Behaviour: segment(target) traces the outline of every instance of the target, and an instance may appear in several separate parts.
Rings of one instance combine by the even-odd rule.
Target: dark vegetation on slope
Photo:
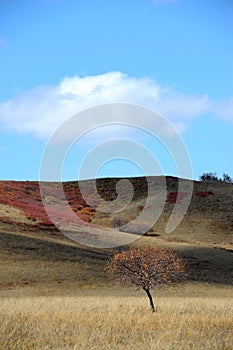
[[[0,288],[14,288],[18,286],[51,286],[51,292],[56,290],[56,286],[65,285],[67,289],[87,285],[94,286],[103,285],[108,285],[109,281],[104,272],[104,265],[112,251],[108,250],[104,251],[81,246],[69,240],[60,233],[49,220],[42,203],[38,182],[0,181],[0,258],[2,266],[0,280]],[[233,284],[233,256],[232,252],[233,230],[233,184],[218,181],[210,182],[195,182],[191,204],[184,219],[177,229],[171,234],[164,234],[164,228],[176,201],[182,200],[185,193],[179,194],[178,189],[178,178],[167,177],[167,194],[165,206],[161,216],[156,224],[138,244],[150,244],[174,249],[188,260],[190,268],[190,278],[196,281],[215,282],[227,284]],[[131,203],[124,211],[116,214],[105,214],[98,212],[98,208],[93,208],[85,202],[79,190],[78,182],[68,182],[63,184],[66,198],[73,210],[81,217],[84,222],[90,222],[105,227],[113,227],[118,229],[116,222],[120,224],[129,222],[140,214],[144,207],[147,195],[147,187],[146,178],[130,178],[134,188],[134,195]],[[117,198],[116,184],[119,179],[97,179],[98,193],[109,202]],[[50,183],[50,195],[46,200],[50,205],[66,200],[56,196],[57,183]],[[94,181],[84,181],[85,194],[93,201],[93,191]],[[154,180],[160,182],[159,177]]]

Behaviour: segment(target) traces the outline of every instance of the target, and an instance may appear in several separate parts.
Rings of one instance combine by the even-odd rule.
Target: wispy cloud
[[[159,85],[159,84],[149,78],[133,78],[120,72],[111,72],[95,76],[77,77],[65,77],[58,86],[39,86],[32,90],[20,93],[15,97],[10,100],[0,104],[0,122],[4,127],[20,133],[31,133],[40,138],[47,138],[55,131],[58,126],[70,117],[83,110],[90,107],[106,103],[120,102],[131,103],[147,107],[158,112],[166,118],[180,131],[184,131],[191,120],[204,114],[209,113],[233,123],[233,99],[222,101],[217,101],[209,99],[208,95],[198,96],[184,94]]]
[[[217,101],[212,101],[211,106],[211,111],[214,115],[218,116],[227,121],[233,123],[233,98],[231,98],[227,100]]]

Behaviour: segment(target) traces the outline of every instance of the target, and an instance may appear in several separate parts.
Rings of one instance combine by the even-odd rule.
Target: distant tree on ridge
[[[224,173],[223,172],[223,177],[221,178],[218,177],[216,173],[210,172],[208,173],[203,173],[200,177],[200,181],[204,182],[219,181],[225,182],[228,183],[233,183],[233,178],[231,178],[228,174]]]

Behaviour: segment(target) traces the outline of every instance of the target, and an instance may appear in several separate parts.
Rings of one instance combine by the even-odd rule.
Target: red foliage
[[[196,192],[195,195],[201,198],[204,198],[210,196],[208,195],[213,195],[213,192],[211,191],[198,191],[200,192]]]
[[[94,208],[90,207],[85,207],[87,208],[82,209],[80,212],[84,214],[92,216],[96,210]]]
[[[80,212],[80,213],[77,214],[78,217],[83,221],[87,223],[90,223],[91,222],[91,218],[87,215]]]
[[[38,226],[42,228],[52,228],[53,224],[49,218],[43,204],[41,197],[39,183],[37,182],[11,181],[0,181],[0,204],[8,205],[23,211],[27,218],[37,222],[32,222],[32,226],[34,227]],[[64,185],[65,198],[59,198],[57,183],[50,183],[48,189],[48,194],[52,201],[48,206],[53,207],[53,203],[59,202],[67,200],[70,206],[75,213],[79,213],[85,209],[85,212],[80,215],[80,218],[85,222],[91,222],[90,216],[92,215],[95,210],[88,205],[83,198],[77,186]],[[62,206],[60,210],[57,205],[53,214],[63,222],[70,223],[70,219],[67,218]],[[1,221],[8,222],[12,220],[2,216]]]
[[[136,208],[140,211],[143,211],[144,207],[144,206],[141,205]]]
[[[186,196],[186,193],[178,192],[170,192],[167,196],[166,202],[170,203],[174,203],[179,202],[182,198]]]

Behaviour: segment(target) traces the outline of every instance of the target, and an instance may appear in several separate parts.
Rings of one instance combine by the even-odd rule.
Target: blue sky
[[[25,180],[39,180],[41,157],[48,141],[57,128],[71,116],[87,108],[106,103],[120,102],[138,104],[158,112],[174,126],[183,140],[191,159],[195,179],[204,172],[214,171],[220,176],[225,172],[233,175],[233,2],[229,0],[128,0],[85,0],[0,0],[0,156],[1,162],[0,179]],[[87,135],[84,143],[77,144],[70,153],[65,161],[64,180],[74,179],[80,164],[89,150],[112,135],[110,131],[107,136],[103,132],[98,140]],[[142,136],[136,131],[127,133],[126,129],[125,135],[136,142],[141,143],[158,159],[164,174],[178,175],[172,160],[156,141]],[[115,159],[102,167],[98,172],[99,176],[108,176],[141,175],[139,168],[128,161]],[[120,130],[116,135],[120,136],[125,131]],[[85,120],[80,120],[81,125],[85,125]]]

